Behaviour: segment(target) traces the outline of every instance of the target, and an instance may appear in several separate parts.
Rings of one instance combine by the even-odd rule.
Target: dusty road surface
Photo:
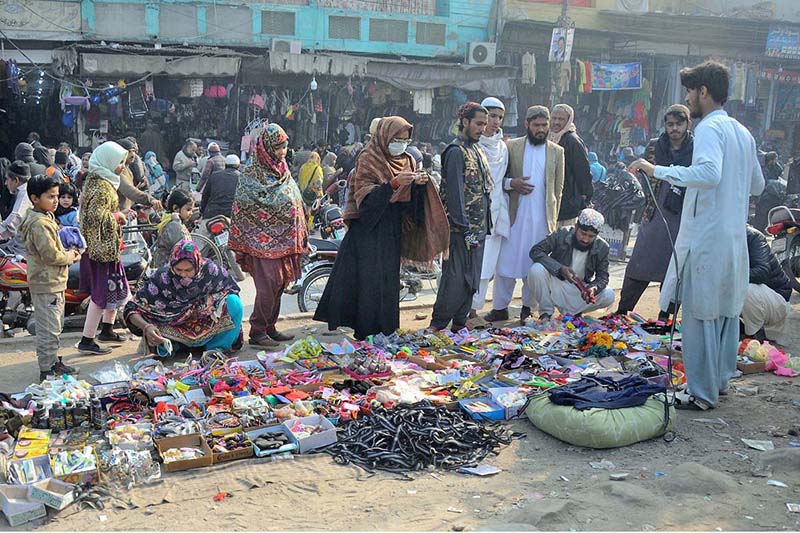
[[[442,471],[417,472],[411,475],[368,474],[356,468],[336,465],[328,456],[296,456],[291,460],[254,459],[162,476],[162,481],[148,486],[114,490],[118,500],[101,511],[68,509],[48,520],[28,524],[18,529],[65,530],[450,530],[730,530],[800,530],[800,515],[787,512],[786,502],[800,502],[800,449],[789,444],[800,441],[800,381],[761,374],[739,379],[717,409],[703,413],[678,411],[673,442],[657,439],[620,449],[600,450],[573,447],[538,431],[525,418],[509,423],[514,430],[527,434],[486,462],[502,469],[500,474],[483,478]],[[37,378],[32,346],[28,341],[9,339],[0,344],[0,391],[16,391]],[[79,365],[84,375],[114,359],[136,362],[136,343],[130,340],[108,357],[80,356],[71,348],[62,350],[68,363]],[[299,335],[322,335],[324,327],[307,319],[281,321],[280,327]],[[430,308],[403,310],[402,327],[424,327],[429,321]],[[800,347],[800,317],[795,296],[790,351]],[[776,451],[765,452],[747,448],[740,439],[772,440]],[[650,288],[638,312],[654,316],[657,289]],[[609,474],[629,473],[625,481],[609,481]],[[239,358],[252,359],[256,351],[246,347]],[[218,503],[212,497],[222,491],[232,496]],[[590,465],[604,459],[611,464],[600,470]],[[62,345],[75,344],[77,337],[65,335]],[[787,484],[786,488],[769,485],[771,479]]]

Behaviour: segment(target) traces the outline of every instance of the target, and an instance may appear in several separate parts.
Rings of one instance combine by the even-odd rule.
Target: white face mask
[[[398,156],[404,153],[407,147],[408,147],[408,143],[398,142],[393,142],[388,145],[388,149],[389,153],[393,156]]]

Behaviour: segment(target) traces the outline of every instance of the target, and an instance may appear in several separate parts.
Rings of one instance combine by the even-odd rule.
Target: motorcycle
[[[771,244],[771,250],[776,256],[784,271],[789,278],[791,286],[795,291],[800,292],[800,283],[798,279],[800,275],[800,209],[783,206],[779,206],[769,210],[767,232],[774,237]]]
[[[25,328],[31,335],[35,335],[36,325],[27,277],[27,264],[24,257],[17,255],[10,255],[0,251],[0,316],[2,316],[2,336],[10,335],[9,331],[18,328]],[[122,228],[123,236],[123,250],[121,254],[121,260],[132,292],[150,260],[150,251],[142,234],[142,228],[135,223]],[[69,266],[67,286],[65,293],[64,330],[78,330],[83,328],[90,295],[80,291],[80,262]]]
[[[230,221],[225,215],[218,215],[208,220],[204,221],[204,227],[199,227],[191,233],[192,240],[197,244],[204,256],[212,258],[217,264],[225,267],[236,281],[240,282],[244,280],[245,276],[236,260],[234,252],[227,247],[230,234]]]
[[[324,291],[336,260],[341,242],[338,231],[345,228],[341,213],[341,208],[321,199],[317,201],[320,205],[314,220],[315,227],[319,229],[321,237],[309,237],[309,253],[301,259],[302,273],[294,286],[300,288],[297,294],[298,309],[302,312],[309,312],[315,310]],[[434,292],[438,289],[438,281],[441,271],[439,261],[424,266],[415,262],[401,266],[400,279],[401,283],[400,294],[400,301],[415,301],[422,290],[424,281],[429,281]]]

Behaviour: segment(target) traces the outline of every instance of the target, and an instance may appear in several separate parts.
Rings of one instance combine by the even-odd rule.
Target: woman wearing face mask
[[[277,331],[276,326],[283,292],[289,284],[299,279],[302,272],[300,260],[307,251],[307,233],[303,203],[299,188],[292,178],[286,158],[289,139],[283,129],[275,123],[270,123],[256,140],[252,163],[241,173],[233,202],[229,249],[237,252],[242,270],[253,275],[257,293],[253,312],[250,318],[250,345],[275,348],[279,342],[292,340],[293,336]]]
[[[124,339],[112,330],[117,310],[124,306],[129,296],[129,287],[120,256],[122,238],[121,225],[125,225],[126,217],[119,209],[118,189],[120,184],[120,174],[123,170],[128,151],[117,143],[109,141],[99,146],[93,153],[89,162],[89,171],[84,181],[79,218],[80,229],[87,243],[87,248],[80,262],[80,290],[91,294],[82,338],[78,345],[80,352],[92,354],[106,354],[111,352],[110,348],[98,345],[95,339],[97,328],[102,318],[102,330],[98,337],[99,341],[118,342]]]
[[[346,201],[344,217],[350,227],[340,247],[337,260],[315,314],[314,320],[326,322],[331,330],[341,326],[353,327],[357,340],[378,333],[390,334],[399,328],[400,257],[415,261],[429,261],[449,247],[449,228],[441,202],[433,184],[425,173],[416,173],[414,159],[405,152],[412,134],[412,125],[400,117],[383,117],[375,134],[359,156]]]
[[[148,348],[147,353],[151,353],[168,338],[173,346],[173,355],[184,356],[209,350],[228,350],[241,348],[240,334],[243,311],[238,286],[225,269],[208,259],[203,258],[196,244],[188,240],[181,240],[174,246],[167,262],[141,282],[135,296],[125,307],[125,320],[132,333],[142,337]]]

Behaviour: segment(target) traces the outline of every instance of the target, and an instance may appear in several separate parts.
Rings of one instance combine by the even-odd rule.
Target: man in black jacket
[[[650,282],[663,283],[672,257],[672,244],[677,238],[681,218],[685,188],[673,185],[661,180],[649,179],[650,187],[642,181],[647,203],[632,255],[626,268],[617,314],[626,314],[634,309]],[[680,103],[670,107],[664,115],[665,131],[657,138],[651,140],[646,151],[646,157],[653,164],[665,166],[690,166],[692,162],[693,146],[693,136],[690,130],[691,122],[689,109]],[[656,211],[656,206],[650,193],[652,188],[664,218]],[[659,320],[667,320],[673,309],[659,313]],[[641,181],[648,177],[637,176]]]
[[[784,345],[785,339],[783,333],[790,306],[788,303],[792,292],[790,281],[772,252],[764,235],[752,226],[747,226],[747,240],[749,259],[749,286],[741,316],[745,335],[761,341],[768,340]]]
[[[225,157],[225,169],[214,171],[210,176],[203,190],[200,208],[203,219],[209,219],[222,214],[230,219],[236,190],[240,175],[240,161],[238,157],[232,154]]]
[[[593,185],[587,149],[582,139],[576,132],[576,128],[574,124],[574,110],[568,104],[556,104],[551,113],[551,126],[548,139],[564,148],[564,158],[565,162],[563,191],[558,219],[560,227],[572,226],[582,209],[587,206],[592,197],[593,191]]]
[[[602,214],[592,209],[584,209],[580,214],[574,227],[558,229],[532,248],[529,256],[534,262],[528,278],[532,294],[532,308],[539,307],[539,320],[549,320],[556,306],[565,315],[576,315],[612,306],[614,299],[614,291],[608,287],[609,275],[609,244],[597,235],[604,222]]]

